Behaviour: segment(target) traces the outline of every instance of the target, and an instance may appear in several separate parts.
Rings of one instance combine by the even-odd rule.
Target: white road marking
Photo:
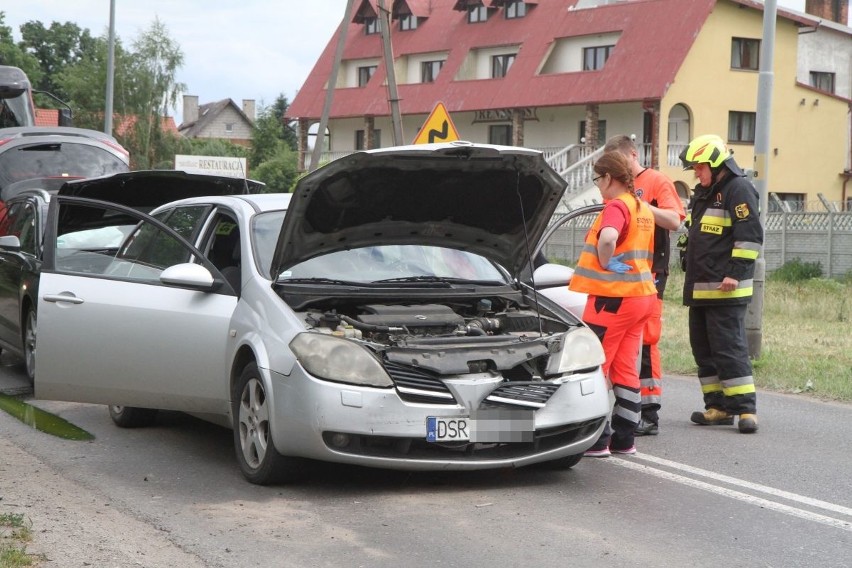
[[[609,463],[693,487],[778,512],[847,531],[852,533],[852,522],[847,521],[808,511],[745,493],[709,483],[635,462],[635,458],[646,459],[651,462],[658,460],[668,466],[680,469],[711,478],[722,478],[733,481],[738,485],[745,486],[764,487],[696,468],[650,456],[646,454],[637,454],[629,458],[612,458],[605,460]],[[808,498],[766,487],[758,490],[772,494],[776,491],[780,494],[795,496],[797,501],[805,502]],[[831,504],[819,501],[811,500],[818,503]],[[840,506],[840,509],[849,510]]]

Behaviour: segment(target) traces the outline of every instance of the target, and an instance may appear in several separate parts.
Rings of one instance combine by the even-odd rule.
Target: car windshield
[[[469,281],[493,283],[502,285],[508,283],[506,276],[496,265],[487,259],[475,254],[443,247],[415,245],[386,245],[360,248],[336,252],[314,258],[298,264],[279,275],[278,281],[341,281],[358,283],[391,282],[428,282],[434,280]],[[253,244],[256,261],[260,272],[269,278],[272,259],[286,211],[273,211],[256,215],[253,221]]]
[[[128,167],[120,158],[100,147],[69,142],[46,142],[17,147],[0,154],[0,188],[15,182],[30,179],[55,177],[68,178],[89,178],[127,171]]]

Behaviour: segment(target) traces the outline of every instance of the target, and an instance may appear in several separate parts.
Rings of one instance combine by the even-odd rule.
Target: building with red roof
[[[574,205],[598,197],[590,181],[591,164],[608,135],[635,134],[646,162],[671,176],[684,198],[695,182],[690,172],[681,172],[677,157],[684,145],[697,134],[716,133],[725,138],[743,168],[754,168],[754,145],[760,53],[763,27],[763,3],[752,0],[384,0],[389,10],[391,42],[403,140],[393,141],[387,70],[384,64],[379,1],[360,0],[343,27],[345,39],[328,119],[326,159],[366,148],[411,143],[436,103],[442,101],[462,139],[539,148],[546,152],[553,166],[568,179]],[[778,9],[775,44],[771,140],[769,190],[789,201],[816,202],[818,192],[831,202],[846,202],[844,182],[850,167],[850,98],[820,89],[797,80],[797,52],[800,32],[819,29],[820,18]],[[321,119],[339,37],[334,34],[290,106],[286,117],[299,122],[301,166],[306,165],[311,130]],[[852,50],[848,27],[835,25],[848,42],[837,42],[838,49]],[[836,77],[843,83],[851,79],[840,58]]]

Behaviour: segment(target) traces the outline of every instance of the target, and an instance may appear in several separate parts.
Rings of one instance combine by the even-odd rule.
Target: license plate
[[[468,441],[470,438],[469,428],[470,424],[470,419],[466,417],[427,417],[427,442],[458,441]]]
[[[427,417],[427,442],[466,441],[481,443],[525,443],[534,441],[534,412],[530,410],[480,410],[476,411],[469,417]]]

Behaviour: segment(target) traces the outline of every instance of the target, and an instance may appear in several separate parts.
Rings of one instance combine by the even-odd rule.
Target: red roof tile
[[[56,109],[45,109],[35,108],[35,126],[58,126],[59,120],[59,111]]]

